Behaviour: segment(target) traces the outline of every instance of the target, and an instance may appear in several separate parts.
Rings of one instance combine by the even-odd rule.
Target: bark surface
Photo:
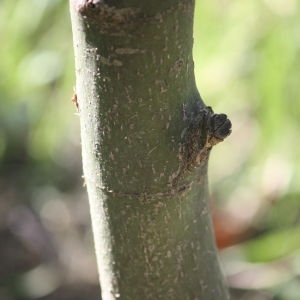
[[[224,114],[214,114],[202,101],[195,84],[192,54],[193,38],[193,18],[194,2],[190,0],[149,1],[125,0],[70,0],[76,67],[76,103],[80,112],[83,165],[85,180],[88,190],[97,259],[103,300],[114,299],[152,299],[201,299],[205,300],[228,299],[218,262],[207,199],[207,160],[211,148],[230,133],[231,123]]]

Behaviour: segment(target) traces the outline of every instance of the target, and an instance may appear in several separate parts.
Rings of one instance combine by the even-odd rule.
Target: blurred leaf
[[[274,260],[291,254],[297,251],[300,251],[300,228],[290,228],[288,229],[275,231],[254,239],[246,243],[243,247],[247,260],[251,262],[265,262]]]

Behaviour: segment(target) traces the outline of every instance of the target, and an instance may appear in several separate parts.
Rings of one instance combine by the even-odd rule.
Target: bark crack
[[[73,0],[75,4],[75,8],[83,18],[88,20],[89,25],[94,24],[98,25],[99,32],[103,34],[108,34],[114,36],[121,36],[128,35],[131,29],[147,24],[155,24],[162,23],[165,16],[169,14],[173,14],[178,11],[182,14],[184,14],[188,17],[192,16],[194,5],[192,1],[181,2],[153,15],[150,14],[146,11],[143,12],[141,8],[135,7],[124,7],[120,8],[106,4],[104,0]]]
[[[104,33],[115,35],[125,35],[128,28],[132,27],[135,22],[141,18],[141,9],[132,7],[118,8],[111,6],[107,4],[102,0],[75,0],[76,5],[76,9],[83,18],[84,19],[88,19],[89,24],[95,24],[99,25],[99,32]]]
[[[143,201],[143,202],[152,201],[156,199],[168,198],[176,196],[183,196],[186,192],[190,190],[193,184],[197,183],[199,182],[192,182],[190,183],[182,186],[176,190],[174,189],[170,189],[170,190],[166,192],[150,193],[146,192],[136,193],[124,193],[106,189],[107,188],[100,188],[102,192],[103,192],[115,197],[126,197]]]

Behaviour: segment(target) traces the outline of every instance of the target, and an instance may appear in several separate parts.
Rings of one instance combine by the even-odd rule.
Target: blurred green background
[[[208,1],[196,1],[194,54],[197,84],[206,103],[219,112],[227,113],[233,124],[233,134],[211,154],[209,174],[216,232],[223,268],[235,299],[258,299],[300,300],[300,166],[299,122],[300,118],[300,30],[300,0],[246,0],[242,1],[212,0]],[[67,0],[0,0],[0,179],[0,300],[56,299],[98,299],[97,275],[90,226],[87,197],[83,187],[80,150],[79,121],[75,107],[70,101],[75,83],[71,31]]]

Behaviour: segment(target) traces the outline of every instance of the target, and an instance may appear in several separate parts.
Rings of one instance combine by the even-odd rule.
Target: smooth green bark
[[[228,299],[219,267],[207,200],[207,159],[200,161],[200,166],[190,171],[182,171],[184,163],[180,157],[182,139],[190,119],[205,107],[196,89],[192,55],[193,36],[192,35],[194,2],[189,0],[149,1],[126,0],[120,1],[99,1],[71,0],[71,9],[76,68],[76,87],[80,116],[84,174],[89,196],[97,259],[103,300],[112,299],[179,299]]]

